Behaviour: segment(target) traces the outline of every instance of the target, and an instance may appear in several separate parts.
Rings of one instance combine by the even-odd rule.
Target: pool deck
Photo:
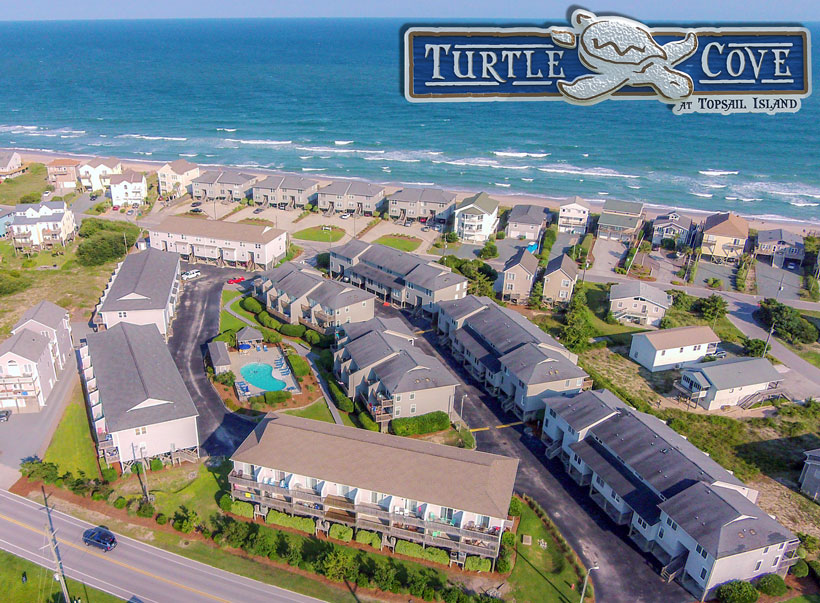
[[[237,382],[241,381],[246,383],[250,391],[250,396],[260,395],[266,391],[254,385],[243,378],[241,372],[241,368],[248,364],[255,363],[261,363],[268,364],[274,367],[273,372],[273,376],[278,379],[285,382],[285,391],[290,391],[295,395],[299,393],[300,389],[292,373],[284,376],[276,369],[275,362],[280,358],[284,357],[280,350],[274,345],[268,345],[268,351],[257,351],[255,346],[249,352],[245,353],[230,351],[229,354],[231,361],[231,369],[236,378]]]

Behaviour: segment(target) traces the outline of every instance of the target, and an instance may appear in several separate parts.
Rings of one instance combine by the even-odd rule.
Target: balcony
[[[423,543],[425,540],[425,536],[423,530],[419,529],[410,529],[407,527],[397,526],[395,525],[390,528],[389,534],[398,538],[419,543]]]
[[[675,380],[673,383],[673,388],[679,392],[679,397],[683,397],[690,400],[697,400],[703,398],[708,394],[708,390],[698,390],[692,391],[679,380]]]
[[[347,511],[355,511],[356,506],[354,502],[342,496],[327,495],[324,499],[324,503],[326,507],[331,507]]]
[[[315,493],[315,491],[306,489],[299,487],[289,490],[290,495],[294,498],[295,501],[305,502],[317,504],[321,504],[323,501],[321,496]]]
[[[385,520],[391,520],[391,513],[378,505],[366,503],[359,503],[354,505],[354,511],[359,515],[366,515]]]

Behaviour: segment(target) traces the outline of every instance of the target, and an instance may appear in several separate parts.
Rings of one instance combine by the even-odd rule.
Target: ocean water
[[[281,20],[221,20],[0,23],[2,89],[0,93],[0,145],[165,161],[183,157],[199,163],[272,168],[319,176],[356,177],[377,181],[559,197],[616,198],[711,211],[729,209],[746,214],[820,221],[820,97],[808,98],[797,115],[675,115],[659,102],[606,102],[582,109],[561,102],[410,105],[401,95],[400,28],[405,23],[395,20]],[[820,65],[820,25],[813,23],[813,65]]]

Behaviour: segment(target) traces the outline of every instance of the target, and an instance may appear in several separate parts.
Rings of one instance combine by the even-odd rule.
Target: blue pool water
[[[244,366],[240,369],[240,373],[245,380],[256,387],[266,391],[278,391],[284,389],[286,385],[285,381],[275,378],[272,373],[273,368],[270,364],[264,363],[251,363]]]
[[[527,251],[534,254],[538,251],[538,244],[537,242],[533,242],[527,246]]]

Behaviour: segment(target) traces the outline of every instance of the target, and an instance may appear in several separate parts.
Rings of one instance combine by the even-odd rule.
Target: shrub
[[[379,425],[372,419],[368,412],[362,410],[357,414],[357,418],[362,428],[372,431],[380,431]]]
[[[165,525],[167,523],[168,519],[166,515],[162,513],[158,513],[155,519],[157,524],[161,525]]]
[[[808,576],[809,572],[809,567],[807,563],[803,559],[799,559],[790,569],[789,572],[798,578],[802,578]]]
[[[303,377],[310,374],[310,366],[306,359],[297,354],[293,353],[288,355],[288,361],[295,376],[298,377]]]
[[[820,561],[816,560],[812,560],[807,563],[809,570],[809,572],[812,576],[816,582],[820,583]]]
[[[174,516],[173,521],[173,528],[183,533],[192,533],[199,523],[199,518],[196,512],[184,506],[181,506]]]
[[[401,540],[397,540],[395,548],[396,553],[411,557],[425,559],[436,563],[445,564],[449,564],[449,556],[446,551],[432,547],[425,548],[418,544]]]
[[[249,296],[250,297],[244,297],[240,302],[240,306],[245,310],[255,315],[261,313],[264,309],[262,305],[258,300],[253,297]]]
[[[308,345],[316,345],[320,343],[321,337],[317,332],[311,329],[305,331],[303,338]]]
[[[276,331],[272,329],[268,328],[261,328],[260,331],[263,337],[264,343],[275,344],[282,342],[282,335]]]
[[[163,469],[164,468],[164,464],[162,460],[158,458],[153,458],[150,462],[150,470],[153,471],[158,471]]]
[[[476,556],[468,556],[465,561],[464,568],[465,570],[472,571],[489,572],[491,569],[491,560],[489,559]]]
[[[284,390],[278,391],[271,391],[265,392],[264,396],[264,400],[266,404],[273,406],[284,403],[292,398],[292,393]]]
[[[265,521],[268,523],[292,528],[306,533],[313,534],[315,530],[315,523],[313,519],[302,517],[291,516],[285,513],[274,510],[270,510],[267,515]]]
[[[523,503],[520,499],[516,497],[512,497],[510,502],[508,514],[514,517],[520,516],[523,510]]]
[[[318,358],[317,363],[320,368],[325,371],[328,372],[332,371],[334,362],[333,353],[328,349],[322,349],[318,354]]]
[[[267,312],[268,311],[263,310],[256,315],[257,321],[263,326],[270,329],[278,331],[281,327],[282,323],[277,320]]]
[[[42,481],[47,484],[55,483],[59,476],[59,467],[54,463],[37,460],[32,461],[24,461],[20,466],[20,470],[23,475],[29,479],[35,481]]]
[[[231,512],[241,517],[249,518],[253,518],[254,514],[254,507],[253,503],[244,501],[234,500],[231,506]]]
[[[102,501],[106,501],[109,497],[113,491],[113,489],[107,486],[103,486],[93,491],[91,495],[92,500]]]
[[[364,530],[360,530],[356,533],[355,540],[358,543],[372,546],[374,548],[380,548],[381,544],[381,537],[377,533]]]
[[[297,324],[296,325],[290,324],[284,324],[280,327],[279,332],[283,335],[296,338],[302,338],[306,330],[305,326]]]
[[[22,291],[30,287],[33,281],[30,277],[17,270],[5,270],[0,272],[0,296],[10,295]]]
[[[329,533],[329,537],[338,540],[345,542],[350,542],[353,537],[353,529],[349,527],[339,524],[333,524],[330,528]]]
[[[759,312],[761,321],[769,328],[774,323],[775,333],[790,343],[812,343],[818,340],[818,329],[810,322],[801,316],[798,310],[772,299],[767,299],[761,302]]]
[[[124,497],[120,496],[118,497],[117,497],[113,503],[113,506],[117,509],[123,509],[127,506],[127,501]]]
[[[511,547],[515,545],[515,534],[509,531],[505,531],[502,535],[501,542],[503,545]]]
[[[506,573],[512,570],[511,555],[510,548],[506,546],[502,546],[500,549],[496,564],[496,570],[501,573]]]
[[[213,376],[214,381],[221,384],[229,387],[233,387],[235,383],[235,375],[232,371],[229,371],[222,373]]]
[[[391,427],[394,434],[401,436],[405,436],[430,433],[440,431],[449,428],[450,424],[449,416],[443,411],[436,411],[413,417],[399,418],[391,420]]]
[[[77,259],[80,264],[87,266],[95,266],[124,257],[129,249],[134,245],[141,232],[141,228],[127,222],[119,221],[102,220],[95,218],[87,218],[83,223],[78,232],[81,239],[77,249]]]
[[[330,392],[337,407],[341,410],[349,413],[354,411],[354,405],[351,399],[346,396],[336,382],[328,375],[326,378]]]
[[[101,470],[102,479],[104,482],[111,483],[115,482],[117,480],[118,476],[116,469],[112,467],[108,467]]]
[[[222,511],[230,512],[232,508],[233,498],[230,493],[225,493],[221,495],[218,501],[218,505]]]
[[[479,258],[484,259],[490,259],[498,257],[498,249],[495,243],[491,241],[487,241],[482,248],[479,253]]]
[[[153,505],[146,501],[142,501],[139,505],[136,513],[138,517],[148,518],[153,516],[155,512]]]
[[[788,591],[788,587],[782,577],[776,574],[767,574],[756,580],[755,587],[762,593],[771,596],[782,596]]]
[[[449,243],[454,243],[458,241],[458,235],[454,232],[450,232],[446,233],[445,238],[446,242]]]

